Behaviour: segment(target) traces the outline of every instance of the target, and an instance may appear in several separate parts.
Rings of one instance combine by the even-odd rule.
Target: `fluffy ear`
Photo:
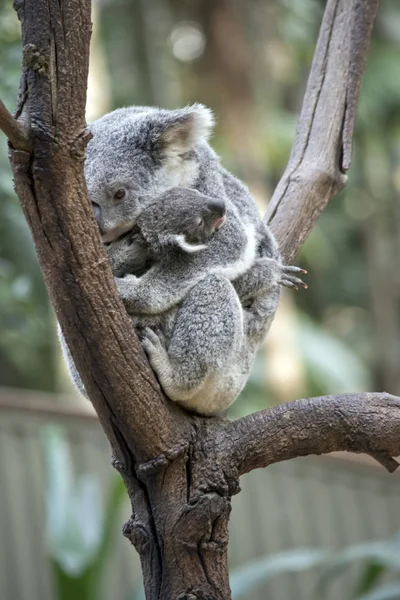
[[[195,104],[192,106],[171,112],[165,120],[163,129],[160,140],[161,146],[165,154],[174,156],[184,154],[191,150],[197,143],[208,140],[210,134],[214,124],[214,118],[211,110],[200,104]]]

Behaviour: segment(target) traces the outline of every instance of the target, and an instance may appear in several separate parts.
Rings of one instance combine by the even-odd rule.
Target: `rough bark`
[[[310,232],[316,220],[327,204],[345,185],[347,180],[346,173],[350,165],[353,129],[357,105],[370,37],[378,5],[378,0],[328,0],[324,15],[291,155],[285,172],[275,191],[268,208],[266,219],[271,226],[278,241],[283,255],[288,261],[292,260]]]
[[[221,438],[220,443],[225,449],[223,456],[228,465],[234,463],[240,475],[255,469],[296,457],[312,454],[323,454],[335,451],[363,452],[370,455],[383,465],[391,473],[398,467],[398,462],[391,457],[399,455],[400,441],[400,399],[389,394],[362,393],[304,399],[278,406],[271,410],[265,410],[241,419],[227,425],[224,434],[226,441]]]
[[[239,491],[238,477],[249,470],[300,455],[345,450],[369,453],[391,471],[397,466],[391,457],[400,454],[400,399],[384,394],[364,394],[302,400],[231,423],[222,419],[207,419],[188,415],[163,397],[119,298],[87,197],[82,167],[87,136],[84,117],[90,31],[90,0],[15,0],[15,5],[21,20],[24,60],[19,101],[15,120],[0,105],[0,128],[8,135],[16,188],[32,233],[48,290],[68,345],[115,455],[114,464],[123,476],[132,504],[133,514],[123,531],[140,552],[147,599],[227,600],[230,596],[227,566],[228,521],[231,495]],[[329,0],[322,27],[290,163],[273,199],[268,217],[288,260],[293,257],[324,207],[344,183],[349,161],[354,114],[377,0]]]

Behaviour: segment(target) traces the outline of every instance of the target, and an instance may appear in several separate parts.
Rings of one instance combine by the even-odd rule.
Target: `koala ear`
[[[160,144],[165,154],[171,156],[181,155],[192,149],[198,142],[207,141],[214,124],[214,118],[211,110],[200,104],[194,104],[193,106],[171,112],[171,114],[168,119],[164,124],[164,129],[161,134],[160,140]]]

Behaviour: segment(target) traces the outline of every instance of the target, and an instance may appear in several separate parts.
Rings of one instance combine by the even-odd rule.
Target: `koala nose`
[[[92,208],[98,225],[101,233],[102,231],[103,233],[104,225],[103,219],[102,217],[102,213],[101,209],[99,205],[93,202],[92,203]]]
[[[220,217],[224,217],[226,210],[226,206],[224,201],[220,199],[216,199],[209,200],[207,204],[208,209],[213,213]]]

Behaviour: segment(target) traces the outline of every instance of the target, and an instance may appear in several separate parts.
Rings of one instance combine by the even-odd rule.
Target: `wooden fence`
[[[359,541],[388,538],[400,529],[400,477],[395,474],[390,476],[366,459],[345,459],[342,455],[322,458],[312,457],[294,460],[251,473],[241,479],[242,492],[234,498],[230,540],[230,563],[233,568],[259,557],[298,547],[340,547]],[[2,390],[0,394],[0,600],[58,600],[48,554],[45,512],[45,497],[46,481],[43,440],[43,428],[53,425],[61,426],[70,445],[75,473],[95,473],[106,495],[117,476],[111,468],[108,445],[95,416],[88,409],[84,412],[69,408],[56,399]],[[140,584],[139,558],[117,528],[115,532],[115,542],[105,568],[102,600],[132,600],[132,590]],[[248,595],[249,600],[310,600],[315,579],[311,575],[302,573],[294,575],[278,575],[267,587]],[[351,600],[358,571],[353,569],[335,581],[325,598],[332,600]],[[120,524],[128,519],[130,512],[128,502],[121,511]]]

